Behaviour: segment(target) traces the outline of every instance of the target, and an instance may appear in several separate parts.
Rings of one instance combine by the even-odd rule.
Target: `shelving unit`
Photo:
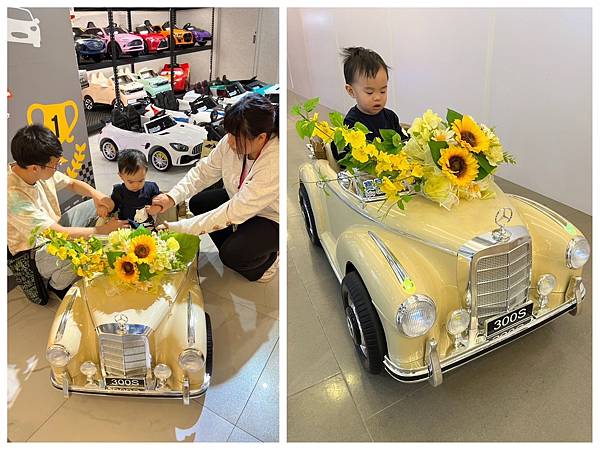
[[[210,50],[209,79],[212,79],[213,66],[214,28],[215,8],[211,8],[212,10],[210,31],[212,38],[210,39],[211,45],[196,46],[178,49],[173,45],[173,34],[172,27],[169,42],[169,50],[161,52],[131,57],[124,56],[118,59],[113,57],[99,62],[89,62],[80,61],[78,65],[79,69],[88,71],[112,68],[115,76],[115,84],[116,108],[120,103],[120,94],[118,85],[117,68],[124,65],[130,65],[133,73],[135,64],[160,59],[169,58],[171,69],[171,83],[174,83],[173,70],[179,56]],[[73,10],[79,12],[107,12],[108,18],[108,26],[114,25],[112,18],[113,12],[127,12],[127,31],[132,31],[131,11],[143,11],[152,12],[163,11],[169,13],[169,20],[170,24],[176,24],[176,12],[180,10],[201,9],[205,8],[98,8],[78,7]],[[105,109],[100,108],[90,111],[85,111],[86,122],[88,133],[96,132],[103,127],[105,121],[111,117],[112,108],[109,107]],[[109,45],[117,45],[112,35]]]

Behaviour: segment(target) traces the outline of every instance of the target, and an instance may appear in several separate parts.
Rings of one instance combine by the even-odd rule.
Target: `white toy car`
[[[182,166],[193,165],[201,156],[203,145],[207,137],[207,130],[193,125],[176,122],[173,118],[165,114],[161,114],[149,120],[143,116],[137,116],[139,122],[132,126],[130,121],[127,129],[118,127],[112,122],[107,123],[100,133],[100,149],[104,157],[110,161],[115,161],[120,150],[127,149],[138,149],[146,155],[152,167],[161,172],[167,171],[171,166]]]
[[[94,72],[89,78],[89,86],[82,90],[83,103],[86,110],[92,110],[96,104],[114,105],[116,101],[115,93],[114,76],[108,78],[101,72]],[[134,80],[127,74],[122,73],[118,75],[119,87],[121,100],[125,106],[131,104],[135,103],[140,99],[147,97],[147,94],[142,84]]]
[[[210,96],[199,96],[190,101],[182,100],[178,100],[173,96],[169,102],[165,102],[155,101],[155,105],[148,105],[146,109],[145,117],[150,118],[163,111],[179,122],[197,125],[216,121],[224,117],[225,113],[225,109],[220,105]]]

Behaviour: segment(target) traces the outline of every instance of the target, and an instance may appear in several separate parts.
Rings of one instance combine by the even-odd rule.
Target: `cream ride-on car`
[[[127,149],[137,149],[143,152],[154,169],[161,171],[166,171],[173,166],[187,166],[195,164],[203,155],[202,150],[208,134],[205,129],[197,126],[178,122],[163,112],[151,118],[143,116],[136,112],[133,106],[128,106],[127,115],[122,124],[118,119],[125,114],[118,111],[113,111],[113,120],[105,125],[100,132],[100,151],[108,161],[115,161],[120,150]]]
[[[492,187],[496,194],[494,199],[462,201],[449,212],[423,196],[417,196],[402,210],[395,206],[386,214],[385,196],[372,176],[340,170],[327,147],[327,159],[316,159],[299,167],[299,200],[309,238],[314,244],[322,247],[341,285],[342,304],[349,332],[363,365],[369,372],[378,373],[384,368],[395,379],[405,382],[415,382],[428,379],[435,387],[442,382],[442,374],[516,339],[567,312],[579,314],[585,294],[581,271],[590,254],[590,247],[584,236],[567,220],[548,208],[524,197],[504,193],[493,181]]]
[[[164,275],[156,289],[148,291],[129,289],[116,294],[108,276],[100,275],[90,280],[82,279],[73,285],[59,306],[49,335],[46,357],[51,365],[51,382],[54,387],[62,390],[66,398],[70,393],[163,398],[181,398],[186,406],[190,399],[203,395],[209,386],[212,370],[212,340],[210,318],[205,311],[195,260],[183,271],[171,272]]]
[[[89,111],[93,109],[96,104],[114,105],[116,101],[115,90],[114,76],[107,77],[101,72],[93,72],[88,81],[88,86],[82,89],[82,95],[84,108]],[[130,75],[123,73],[119,73],[118,76],[120,96],[121,101],[125,105],[137,103],[141,99],[147,98],[147,94],[142,84],[134,80]]]

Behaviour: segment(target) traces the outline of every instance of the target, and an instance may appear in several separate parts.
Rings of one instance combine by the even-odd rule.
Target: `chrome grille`
[[[202,148],[202,144],[197,144],[199,145],[194,146],[192,150],[192,155],[195,155],[200,154]]]
[[[148,343],[148,338],[146,334],[124,334],[100,332],[99,336],[101,364],[103,370],[104,376],[109,376],[126,378],[137,377],[145,377],[151,362],[150,358]],[[141,327],[140,331],[146,331],[146,327]],[[134,332],[140,332],[132,328]]]
[[[480,320],[506,312],[527,301],[530,282],[531,256],[530,242],[525,242],[507,252],[484,256],[477,260],[476,275],[477,311],[478,319]]]

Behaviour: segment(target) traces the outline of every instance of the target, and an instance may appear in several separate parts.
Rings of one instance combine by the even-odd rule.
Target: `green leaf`
[[[173,237],[179,242],[180,248],[177,253],[179,260],[186,264],[192,261],[196,256],[199,248],[200,242],[200,238],[195,235],[186,234],[182,233],[174,233],[172,237]]]
[[[404,207],[404,205],[403,200],[404,199],[400,198],[397,203],[397,206],[402,210],[406,209]]]
[[[344,116],[339,112],[336,111],[329,113],[330,122],[333,127],[341,127],[343,126]]]
[[[446,119],[448,123],[449,126],[451,127],[455,120],[462,120],[463,116],[463,115],[451,109],[448,109]]]
[[[448,147],[448,143],[444,141],[437,141],[431,140],[428,142],[433,160],[438,167],[439,167],[439,163],[438,162],[441,156],[441,150]]]
[[[122,252],[106,252],[108,262],[110,267],[113,268],[114,268],[115,261],[121,256],[125,253]]]
[[[397,148],[402,146],[402,142],[399,134],[397,133],[396,132],[393,136],[392,141],[393,145]]]
[[[296,116],[300,116],[301,112],[301,105],[294,105],[293,107],[292,105],[291,111],[290,109],[291,114]]]
[[[146,281],[154,276],[156,274],[151,273],[149,269],[149,265],[147,263],[143,263],[138,265],[139,275],[139,280],[142,281]]]
[[[356,122],[354,125],[354,128],[358,130],[364,132],[362,133],[369,134],[370,132],[370,131],[365,125],[360,122]]]
[[[315,97],[317,98],[310,99],[305,102],[303,106],[304,106],[304,108],[307,113],[310,112],[316,108],[320,101],[320,99],[319,97]]]
[[[380,128],[379,133],[384,142],[388,141],[392,142],[394,137],[397,133],[394,130],[390,129],[381,129]]]
[[[495,170],[494,166],[490,165],[483,153],[473,154],[478,161],[479,167],[478,175],[476,178],[477,181],[484,178]]]
[[[306,123],[305,128],[306,137],[310,138],[313,134],[314,129],[316,124],[313,122],[310,121]]]
[[[151,232],[142,225],[141,225],[129,235],[131,239],[141,235],[151,235]]]
[[[306,136],[305,133],[305,126],[306,120],[298,120],[295,125],[297,133],[302,140],[304,140]]]
[[[338,161],[338,164],[347,168],[357,167],[355,161],[352,157],[351,152],[348,152],[342,159]]]
[[[343,135],[342,131],[339,129],[337,129],[334,134],[334,136],[333,140],[335,145],[339,152],[343,151],[346,145],[346,142]]]

